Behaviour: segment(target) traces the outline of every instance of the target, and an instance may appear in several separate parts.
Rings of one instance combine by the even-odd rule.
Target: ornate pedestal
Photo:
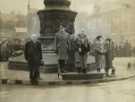
[[[60,25],[63,25],[68,33],[73,34],[74,32],[74,24],[75,18],[77,14],[76,12],[70,10],[69,5],[70,7],[70,1],[66,0],[44,0],[45,8],[44,10],[39,10],[37,14],[39,15],[40,23],[40,39],[42,43],[43,47],[43,56],[45,64],[45,66],[43,66],[43,68],[45,71],[46,72],[57,72],[57,57],[55,53],[55,45],[56,47],[55,39],[55,35],[56,33],[59,29]],[[13,59],[8,62],[10,62],[9,66],[13,69],[25,69],[27,64],[23,56],[20,57],[22,58],[13,58]],[[72,65],[70,65],[71,67],[74,63],[74,61],[70,60],[69,63]],[[73,58],[72,58],[73,60],[75,59]]]
[[[41,28],[40,32],[41,36],[40,38],[43,45],[46,50],[55,50],[55,44],[54,40],[56,32],[58,32],[60,25],[63,25],[66,29],[67,32],[71,34],[75,33],[74,32],[74,24],[75,18],[77,14],[76,12],[72,11],[69,9],[70,3],[68,0],[44,0],[44,3],[46,7],[45,10],[42,10],[38,12],[38,13],[40,20],[40,24]]]
[[[55,37],[56,32],[58,32],[61,24],[63,26],[65,27],[67,32],[70,34],[74,34],[74,24],[75,18],[77,14],[76,12],[70,10],[70,1],[66,0],[44,0],[45,7],[46,7],[45,9],[38,12],[38,13],[40,20],[40,29],[41,27],[40,34],[41,34],[40,39],[42,43],[43,47],[43,52],[52,52],[54,53],[56,48]],[[73,60],[68,63],[74,64],[74,57]]]

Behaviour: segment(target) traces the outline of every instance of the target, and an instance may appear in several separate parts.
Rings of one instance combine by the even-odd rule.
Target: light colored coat
[[[68,33],[64,31],[59,31],[61,32],[57,32],[56,35],[56,48],[59,61],[60,60],[67,60],[68,58],[68,40],[69,34]]]
[[[101,42],[97,40],[95,40],[93,44],[95,53],[95,57],[96,65],[97,68],[104,69],[105,68],[105,64],[106,62],[105,61],[105,57],[104,53],[106,52],[104,43]]]
[[[112,68],[113,66],[112,67],[112,62],[114,57],[113,53],[114,47],[114,45],[112,41],[108,42],[110,43],[105,43],[105,47],[106,51],[105,55],[106,63],[106,68]]]

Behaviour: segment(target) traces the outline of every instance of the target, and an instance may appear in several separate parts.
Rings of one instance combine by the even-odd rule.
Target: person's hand
[[[42,60],[41,59],[40,63],[43,67],[44,64],[44,61]]]
[[[56,49],[55,53],[58,54],[58,50]]]
[[[80,53],[82,51],[80,47],[79,50]]]

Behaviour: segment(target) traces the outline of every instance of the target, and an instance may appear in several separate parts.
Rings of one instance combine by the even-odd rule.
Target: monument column
[[[57,31],[58,33],[60,25],[63,25],[66,29],[66,31],[70,34],[74,34],[74,26],[75,18],[77,14],[77,13],[71,10],[70,11],[70,6],[71,2],[67,0],[44,0],[45,9],[43,10],[38,11],[38,13],[40,21],[40,39],[43,46],[44,51],[54,51],[55,53],[55,35]]]

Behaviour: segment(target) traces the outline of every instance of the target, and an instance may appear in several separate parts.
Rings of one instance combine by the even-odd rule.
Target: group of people
[[[56,50],[58,57],[59,66],[60,72],[64,73],[62,72],[66,71],[64,70],[65,66],[68,61],[68,60],[72,60],[71,57],[76,59],[75,60],[75,62],[73,59],[76,68],[77,68],[79,72],[83,72],[86,73],[87,65],[87,54],[90,50],[90,45],[89,41],[87,37],[84,33],[79,34],[77,37],[77,38],[73,35],[68,34],[65,30],[65,28],[61,26],[59,32],[57,32],[56,37]]]
[[[112,74],[115,74],[115,70],[112,64],[113,58],[114,58],[113,51],[114,46],[113,41],[109,38],[103,39],[105,38],[101,36],[97,36],[93,42],[92,44],[90,41],[89,41],[87,36],[83,31],[79,34],[77,36],[68,34],[65,29],[65,28],[61,26],[59,32],[57,32],[56,37],[56,51],[59,58],[58,59],[60,72],[62,72],[63,74],[66,65],[67,65],[68,60],[70,60],[71,55],[74,56],[75,60],[74,62],[75,66],[80,74],[80,72],[86,73],[87,71],[87,63],[88,55],[90,54],[94,56],[96,64],[97,72],[100,72],[101,70],[105,70],[107,76],[109,76],[109,69],[112,69]]]
[[[114,52],[113,54],[114,49],[114,45],[113,41],[109,38],[105,39],[101,36],[97,36],[93,43],[93,49],[94,53],[93,53],[95,57],[96,66],[97,70],[97,72],[100,72],[102,69],[105,70],[107,76],[109,76],[109,69],[112,69],[112,72],[110,73],[115,74],[115,67],[114,69],[113,64],[112,62],[114,58]]]
[[[74,35],[72,35],[66,32],[65,28],[62,26],[60,26],[60,28],[58,32],[56,34],[56,53],[58,57],[58,67],[60,73],[64,73],[65,72],[65,68],[68,63],[68,61],[71,61],[74,57],[74,63],[75,67],[79,73],[86,73],[87,71],[87,62],[88,54],[94,55],[95,57],[96,66],[97,72],[100,72],[103,68],[106,72],[107,77],[109,75],[109,71],[110,67],[112,70],[112,74],[115,74],[115,70],[112,64],[113,56],[113,43],[111,39],[109,38],[105,39],[101,36],[97,36],[93,42],[92,44],[89,40],[88,41],[87,35],[82,32],[76,36]],[[42,62],[43,64],[42,57],[42,50],[40,41],[38,39],[37,35],[32,35],[31,38],[32,39],[25,44],[24,56],[28,63],[30,71],[30,79],[32,84],[38,84],[38,80],[40,79],[40,75],[39,68],[41,64]]]

